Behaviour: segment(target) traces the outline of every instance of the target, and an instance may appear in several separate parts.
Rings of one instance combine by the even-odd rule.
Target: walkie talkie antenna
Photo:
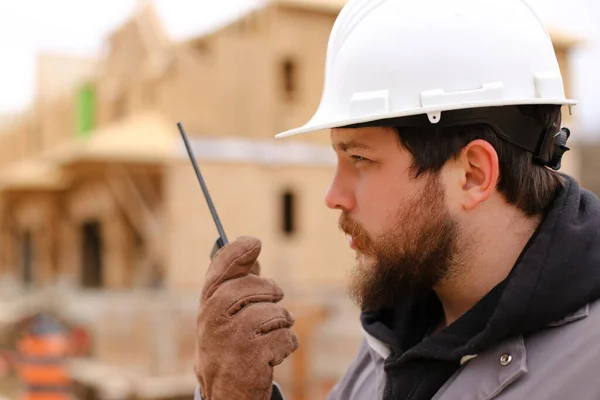
[[[178,122],[177,124],[186,147],[189,156],[194,168],[196,175],[201,187],[208,205],[211,214],[216,226],[222,243],[217,243],[218,247],[221,247],[228,244],[228,240],[216,210],[209,193],[206,185],[196,161],[196,160],[181,122]]]

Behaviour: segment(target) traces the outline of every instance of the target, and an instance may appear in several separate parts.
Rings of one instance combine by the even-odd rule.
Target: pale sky
[[[139,0],[0,0],[0,69],[0,114],[24,110],[34,97],[34,56],[37,51],[50,51],[69,54],[94,55],[100,52],[106,35],[130,16]],[[600,100],[597,95],[600,89],[600,31],[597,27],[600,16],[600,0],[527,0],[538,13],[544,21],[586,35],[589,39],[589,45],[573,54],[574,97],[580,102],[574,109],[582,132],[574,132],[574,136],[600,139]],[[158,10],[167,30],[175,39],[215,28],[245,9],[250,9],[265,0],[154,0]]]

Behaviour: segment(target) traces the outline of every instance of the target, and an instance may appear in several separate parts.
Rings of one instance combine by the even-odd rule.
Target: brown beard
[[[395,222],[392,228],[374,239],[358,224],[350,219],[346,212],[341,215],[339,225],[341,230],[352,236],[358,251],[372,260],[368,264],[359,261],[358,265],[353,271],[349,286],[350,297],[364,311],[374,311],[384,308],[389,308],[410,297],[427,293],[437,284],[455,270],[459,261],[458,242],[458,222],[452,218],[445,206],[445,193],[438,177],[434,175],[423,178],[428,180],[422,193],[408,200],[400,213],[394,217]]]

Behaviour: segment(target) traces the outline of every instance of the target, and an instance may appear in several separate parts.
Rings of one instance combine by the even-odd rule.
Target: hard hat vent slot
[[[379,90],[375,91],[356,93],[352,96],[350,103],[350,115],[354,118],[358,118],[371,115],[390,113],[390,95],[388,90]]]

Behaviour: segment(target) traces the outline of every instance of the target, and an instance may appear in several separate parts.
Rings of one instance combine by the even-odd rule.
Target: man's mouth
[[[353,250],[357,250],[357,247],[355,242],[352,236],[351,235],[347,235],[348,241],[350,246]]]

